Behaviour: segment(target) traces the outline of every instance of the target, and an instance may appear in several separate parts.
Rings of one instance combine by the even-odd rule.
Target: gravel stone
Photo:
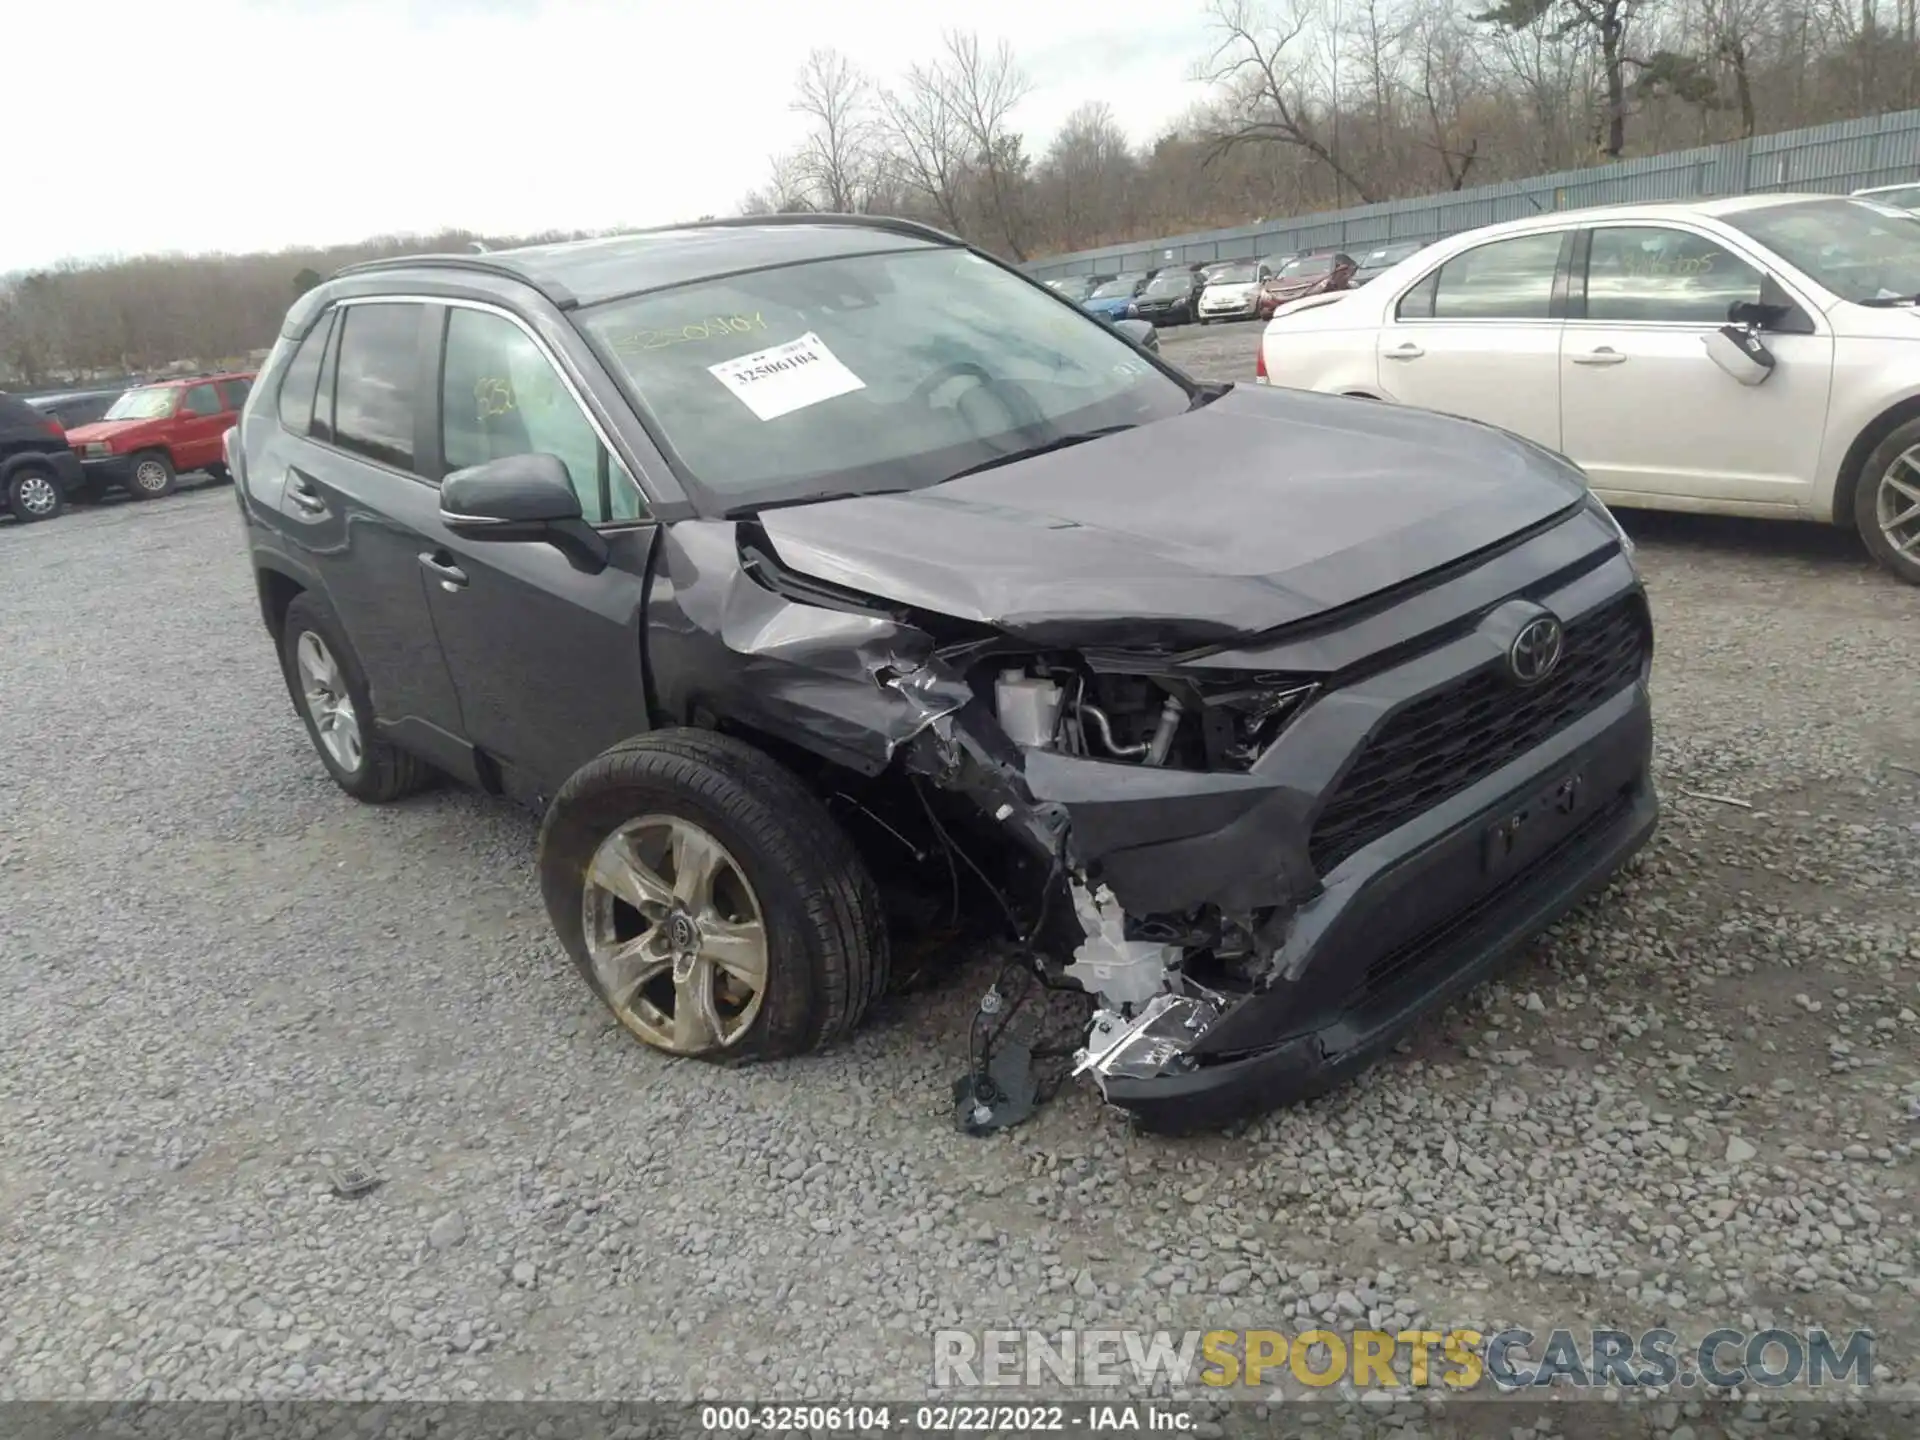
[[[290,706],[236,540],[232,494],[192,477],[176,498],[79,508],[49,525],[1,525],[0,925],[0,1398],[895,1399],[928,1393],[933,1330],[1356,1326],[1551,1330],[1560,1325],[1872,1329],[1885,1386],[1913,1387],[1920,1344],[1920,1126],[1920,832],[1920,594],[1880,576],[1846,535],[1812,526],[1629,514],[1660,628],[1653,678],[1662,832],[1625,875],[1355,1080],[1308,1104],[1178,1143],[1141,1135],[1071,1082],[1024,1128],[979,1141],[953,1130],[948,1087],[966,1065],[967,1018],[999,961],[970,954],[950,981],[890,1000],[846,1046],[798,1061],[725,1070],[651,1055],[604,1015],[550,935],[531,868],[538,819],[500,801],[443,787],[390,807],[359,806],[328,783]],[[1249,378],[1252,326],[1167,331],[1166,354],[1202,376]],[[1808,1408],[1766,1393],[1752,1422],[1678,1410],[1662,1431],[1791,1435]],[[326,1179],[346,1155],[384,1182],[348,1203]],[[1364,1431],[1331,1405],[1284,1407],[1329,1437]],[[1387,1405],[1409,1434],[1445,1432]]]

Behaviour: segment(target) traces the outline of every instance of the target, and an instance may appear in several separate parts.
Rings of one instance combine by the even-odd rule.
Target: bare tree
[[[1007,42],[1003,40],[990,52],[984,51],[976,34],[951,32],[946,35],[943,82],[971,149],[971,162],[984,180],[984,206],[988,221],[1015,260],[1028,258],[1024,240],[1026,222],[1021,203],[1026,164],[1021,135],[1012,129],[1012,114],[1032,88]]]
[[[813,50],[798,77],[796,97],[790,108],[810,118],[810,133],[797,158],[799,172],[822,208],[837,213],[855,213],[864,209],[873,185],[877,150],[872,88],[866,77],[843,55],[833,49]]]
[[[929,208],[940,223],[953,232],[963,231],[962,203],[968,174],[968,132],[944,77],[937,66],[912,66],[898,89],[881,96],[882,127],[891,172],[901,185]]]
[[[1364,204],[1374,199],[1368,186],[1346,168],[1322,136],[1315,114],[1315,98],[1304,92],[1295,76],[1289,48],[1301,49],[1312,18],[1308,0],[1295,0],[1291,7],[1265,13],[1246,0],[1213,0],[1212,17],[1220,41],[1197,75],[1224,88],[1227,96],[1214,133],[1208,136],[1210,159],[1245,144],[1277,144],[1297,148],[1312,156]]]
[[[1451,0],[1432,0],[1414,18],[1408,39],[1414,51],[1417,99],[1428,136],[1421,142],[1439,158],[1449,191],[1463,188],[1479,155],[1480,137],[1471,131],[1465,98],[1474,92],[1481,78],[1473,47],[1467,43]]]

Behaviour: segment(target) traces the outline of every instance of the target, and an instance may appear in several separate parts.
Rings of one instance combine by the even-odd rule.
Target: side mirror
[[[1737,324],[1730,324],[1701,337],[1711,360],[1733,379],[1745,386],[1757,386],[1771,376],[1777,361],[1761,340],[1756,328]]]
[[[1151,349],[1158,336],[1152,322],[1140,319],[1123,319],[1110,322],[1115,330],[1132,342]]]
[[[528,454],[502,458],[448,474],[440,488],[440,520],[452,533],[473,541],[502,542],[543,542],[553,544],[579,569],[594,573],[605,568],[608,552],[605,540],[586,523],[564,463],[551,454]]]

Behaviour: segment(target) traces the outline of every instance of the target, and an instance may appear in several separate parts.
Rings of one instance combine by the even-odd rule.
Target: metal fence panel
[[[1041,278],[1147,269],[1169,264],[1263,257],[1313,248],[1367,249],[1393,241],[1429,241],[1465,230],[1543,212],[1607,204],[1639,203],[1794,190],[1837,192],[1920,179],[1920,109],[1707,146],[1448,193],[1296,217],[1265,219],[1250,225],[1135,242],[1036,260],[1027,269]]]

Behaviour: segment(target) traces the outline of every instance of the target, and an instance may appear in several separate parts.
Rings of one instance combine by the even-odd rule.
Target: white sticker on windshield
[[[809,332],[794,341],[707,367],[710,373],[735,393],[760,420],[766,421],[865,387],[864,382],[837,359],[816,334]]]

